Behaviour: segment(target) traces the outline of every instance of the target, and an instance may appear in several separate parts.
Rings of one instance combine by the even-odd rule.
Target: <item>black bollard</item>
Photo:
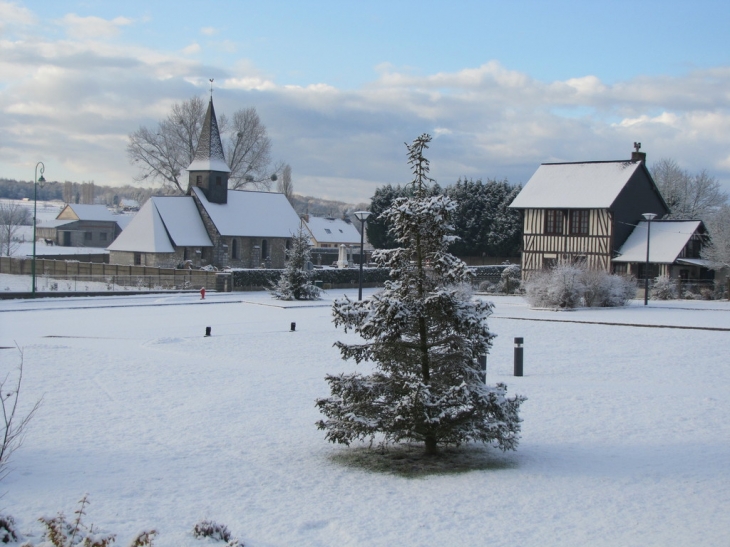
[[[290,327],[290,331],[293,332],[296,330],[296,324],[295,322],[291,322]]]
[[[514,376],[523,377],[523,337],[514,337]]]
[[[205,330],[205,336],[207,337],[211,336],[211,328],[209,325]]]
[[[486,383],[487,363],[487,356],[485,353],[484,355],[480,355],[478,358],[478,362],[480,367],[480,376],[483,382]]]

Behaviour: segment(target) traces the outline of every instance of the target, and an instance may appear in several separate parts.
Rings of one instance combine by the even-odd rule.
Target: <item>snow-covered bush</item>
[[[424,443],[427,453],[435,453],[438,445],[455,445],[475,441],[493,444],[504,450],[517,448],[520,428],[519,408],[525,397],[506,397],[506,385],[486,386],[480,376],[479,357],[488,353],[493,335],[488,331],[487,320],[492,308],[490,303],[473,299],[463,287],[473,277],[463,262],[446,251],[453,240],[451,218],[456,207],[452,200],[442,195],[431,195],[428,191],[428,162],[422,154],[431,138],[424,134],[409,147],[409,160],[414,174],[412,198],[398,198],[384,213],[399,247],[375,252],[373,258],[380,266],[390,268],[390,278],[383,291],[364,301],[336,300],[333,306],[334,324],[359,335],[365,341],[357,344],[335,343],[344,359],[373,362],[376,371],[371,375],[353,374],[327,375],[332,395],[315,403],[326,418],[317,423],[319,429],[325,430],[327,440],[348,445],[355,440],[380,440],[382,444],[412,441]]]
[[[226,542],[227,547],[244,547],[242,542],[232,536],[226,525],[219,524],[214,521],[204,520],[197,523],[194,527],[192,532],[194,537],[198,539],[209,538],[216,541]]]
[[[576,265],[561,263],[551,269],[532,275],[524,284],[526,298],[532,307],[558,308],[569,309],[581,306],[592,307],[611,307],[625,305],[627,301],[634,297],[636,292],[635,281],[631,278],[610,274],[604,271],[592,269],[580,264]]]
[[[656,278],[650,291],[650,298],[654,300],[671,300],[677,298],[677,288],[675,283],[667,276],[660,276]]]
[[[310,260],[309,237],[304,230],[300,228],[299,232],[293,236],[291,249],[287,250],[288,260],[285,269],[271,291],[273,297],[282,300],[311,300],[320,298],[320,289],[313,284],[312,271],[306,268]]]
[[[38,520],[45,526],[44,541],[35,547],[108,547],[114,543],[116,535],[112,534],[103,534],[96,530],[93,524],[88,526],[84,522],[85,508],[89,503],[87,494],[79,501],[79,508],[74,512],[76,516],[69,522],[63,513],[59,513],[54,517],[42,517]],[[154,537],[158,534],[154,530],[140,532],[130,543],[130,547],[152,547]],[[26,541],[23,546],[33,547],[32,543]]]
[[[0,514],[0,543],[13,543],[17,541],[18,535],[15,529],[15,522],[12,516],[8,515],[4,515]]]
[[[569,264],[561,263],[551,269],[532,275],[525,284],[525,296],[532,307],[563,308],[569,309],[577,307],[581,305],[585,286],[581,279],[583,268]]]
[[[504,269],[500,277],[499,290],[505,294],[513,294],[520,288],[521,282],[521,269],[519,265],[510,264]]]
[[[478,289],[477,287],[478,292],[487,293],[492,293],[496,292],[497,288],[497,286],[493,283],[489,281],[481,281],[478,285]]]

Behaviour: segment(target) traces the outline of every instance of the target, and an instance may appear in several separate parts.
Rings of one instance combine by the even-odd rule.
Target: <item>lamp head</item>
[[[365,222],[372,213],[369,211],[356,211],[354,214],[355,217],[362,222]]]
[[[650,221],[654,219],[657,215],[653,213],[645,213],[641,215],[648,221]]]

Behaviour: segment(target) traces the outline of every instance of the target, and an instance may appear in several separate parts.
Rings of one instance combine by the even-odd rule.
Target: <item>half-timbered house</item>
[[[621,246],[641,220],[644,213],[653,213],[660,218],[670,212],[645,164],[646,155],[637,150],[630,160],[563,163],[545,163],[540,166],[510,206],[523,212],[522,271],[523,278],[529,277],[530,273],[547,268],[561,261],[582,262],[591,268],[612,271],[612,260]]]

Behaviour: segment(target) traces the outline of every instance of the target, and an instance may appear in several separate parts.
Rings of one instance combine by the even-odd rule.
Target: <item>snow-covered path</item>
[[[21,532],[40,538],[39,516],[73,512],[82,494],[89,492],[88,520],[104,531],[118,533],[117,544],[124,544],[142,528],[157,528],[159,546],[196,545],[190,531],[201,518],[224,523],[250,547],[286,546],[501,545],[579,546],[729,545],[730,525],[730,335],[724,331],[619,326],[615,323],[730,329],[729,302],[634,302],[626,308],[558,313],[530,310],[520,298],[490,297],[497,305],[489,326],[498,336],[488,360],[488,382],[507,382],[510,391],[526,395],[522,443],[515,454],[488,450],[473,471],[409,476],[370,471],[346,463],[352,450],[327,444],[313,424],[319,417],[313,400],[328,393],[323,375],[356,368],[341,360],[332,342],[349,338],[331,325],[329,304],[336,293],[315,304],[279,303],[263,293],[231,293],[200,298],[195,295],[83,298],[0,301],[0,347],[22,346],[25,357],[23,402],[28,405],[43,395],[44,403],[1,488],[3,511],[15,517]],[[525,377],[512,377],[513,337],[525,338]],[[0,363],[2,373],[18,366],[17,350],[2,349]],[[205,326],[211,326],[213,337],[203,337]]]

